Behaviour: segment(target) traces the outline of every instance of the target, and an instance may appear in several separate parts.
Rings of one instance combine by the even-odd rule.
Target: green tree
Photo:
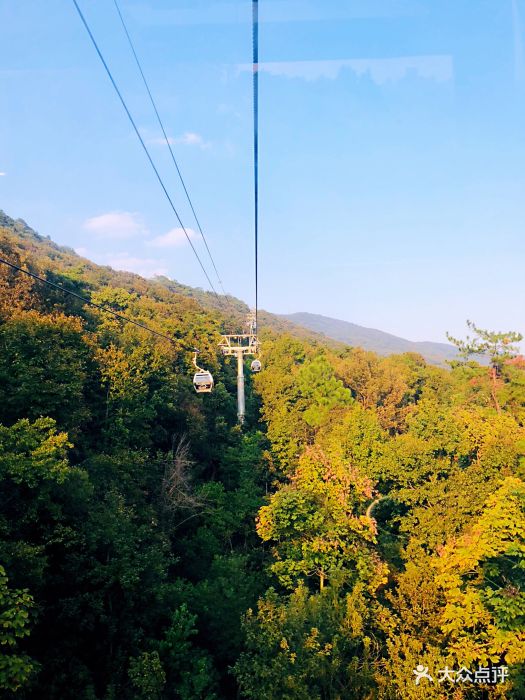
[[[280,596],[272,589],[259,601],[256,612],[249,610],[245,618],[246,646],[234,668],[243,696],[257,700],[344,700],[348,698],[369,698],[374,685],[373,674],[373,659],[378,650],[371,634],[371,623],[374,609],[362,586],[344,594],[335,586],[328,587],[320,593],[311,593],[304,585],[300,585],[287,596]]]
[[[375,531],[373,520],[359,512],[365,499],[370,499],[372,492],[372,482],[343,465],[331,462],[317,449],[310,449],[305,453],[289,483],[284,485],[271,497],[268,505],[261,508],[258,515],[257,530],[263,540],[273,543],[273,553],[276,560],[271,569],[284,587],[291,589],[314,578],[322,591],[327,580],[334,578],[338,580],[345,579],[351,585],[360,580],[367,580],[372,589],[385,580],[386,568],[374,553]]]
[[[516,346],[524,337],[519,333],[510,331],[505,333],[489,331],[478,328],[472,321],[467,321],[467,325],[474,333],[473,337],[468,337],[464,340],[458,340],[447,333],[447,337],[458,349],[461,357],[466,361],[472,356],[481,356],[489,359],[489,373],[491,385],[491,395],[497,412],[501,413],[501,407],[498,398],[498,380],[505,362],[519,354]]]
[[[23,417],[33,420],[42,416],[53,417],[60,426],[76,435],[81,426],[85,426],[89,418],[89,410],[87,404],[87,373],[93,369],[92,354],[79,319],[61,315],[50,317],[31,311],[12,318],[0,326],[0,420],[5,424],[10,424]]]
[[[144,652],[137,658],[131,658],[128,673],[138,698],[142,700],[160,700],[166,681],[166,676],[157,651],[152,652]]]
[[[331,412],[349,405],[353,401],[350,393],[335,375],[334,369],[324,355],[319,355],[310,362],[306,362],[297,373],[297,381],[301,396],[302,415],[305,422],[312,428],[317,428],[327,421]]]
[[[20,640],[29,635],[29,614],[34,605],[33,599],[26,589],[9,589],[8,584],[8,579],[4,568],[0,564],[0,690],[9,691],[16,691],[27,683],[36,669],[36,664],[27,654],[21,653],[17,647]]]

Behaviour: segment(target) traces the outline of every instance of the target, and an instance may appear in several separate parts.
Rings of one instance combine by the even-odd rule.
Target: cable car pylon
[[[243,334],[223,335],[219,346],[224,356],[235,356],[237,359],[237,410],[238,420],[241,425],[244,423],[245,415],[245,389],[244,366],[244,357],[257,356],[259,349],[259,343],[257,335],[257,329],[254,315],[250,315],[248,322],[248,332]],[[259,360],[254,360],[251,367],[252,371],[257,372],[261,370],[261,364]]]

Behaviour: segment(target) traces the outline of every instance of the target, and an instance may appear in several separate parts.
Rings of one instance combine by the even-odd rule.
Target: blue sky
[[[260,306],[274,312],[312,311],[388,331],[410,339],[444,341],[446,330],[461,336],[468,317],[484,328],[525,331],[525,233],[525,0],[260,0]],[[206,287],[206,282],[107,79],[70,0],[0,0],[0,207],[13,217],[22,217],[37,230],[101,263],[146,274],[164,273],[186,284]],[[251,9],[249,0],[121,0],[121,5],[227,292],[253,302],[253,222],[251,130]],[[80,2],[187,227],[196,229],[110,0],[81,0]],[[196,233],[192,239],[213,276],[202,241]]]

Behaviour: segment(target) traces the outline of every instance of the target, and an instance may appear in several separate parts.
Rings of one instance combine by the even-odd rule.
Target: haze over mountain
[[[457,355],[457,349],[450,344],[424,341],[418,342],[411,341],[376,329],[365,327],[345,321],[307,312],[298,312],[281,316],[283,318],[303,327],[337,341],[353,346],[358,346],[375,352],[381,355],[387,355],[408,352],[420,353],[428,362],[441,364],[448,360],[454,359]]]

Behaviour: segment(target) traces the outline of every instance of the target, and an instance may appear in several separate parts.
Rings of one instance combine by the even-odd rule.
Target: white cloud
[[[157,248],[169,248],[180,247],[186,244],[187,240],[186,235],[182,228],[175,228],[164,234],[156,237],[149,241],[150,245]],[[193,239],[200,237],[192,228],[185,228],[189,238]]]
[[[6,173],[4,172],[0,172],[0,177],[2,177],[6,176]]]
[[[169,145],[179,145],[194,146],[204,150],[211,148],[211,143],[206,141],[201,135],[195,132],[186,132],[177,137],[168,136],[167,139]],[[149,139],[148,144],[155,145],[161,146],[166,145],[166,139],[162,136]]]
[[[403,57],[331,60],[276,62],[259,63],[259,71],[280,77],[301,79],[309,82],[321,79],[334,80],[338,78],[343,69],[349,69],[359,77],[366,75],[376,84],[381,85],[390,82],[397,82],[412,74],[420,78],[442,82],[450,81],[453,77],[453,61],[451,55],[424,55]],[[252,64],[238,65],[238,72],[252,72]]]
[[[84,222],[84,228],[97,236],[113,240],[125,240],[141,234],[147,234],[147,230],[138,214],[129,212],[114,211],[90,218]]]
[[[197,146],[201,148],[209,148],[209,143],[205,142],[203,138],[200,134],[193,132],[186,132],[181,136],[176,138],[174,142],[186,145],[192,145]]]
[[[168,270],[161,260],[149,258],[141,258],[132,256],[125,252],[112,255],[105,256],[105,263],[116,270],[133,272],[147,278],[164,275],[168,275]]]

